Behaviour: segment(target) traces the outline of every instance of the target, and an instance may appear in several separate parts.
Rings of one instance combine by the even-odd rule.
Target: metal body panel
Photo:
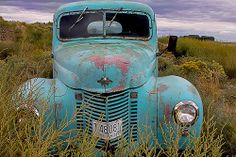
[[[103,44],[99,43],[69,44],[65,44],[58,48],[54,56],[55,60],[54,68],[56,72],[55,77],[59,79],[67,85],[75,89],[81,89],[93,91],[98,92],[113,92],[117,90],[124,90],[124,89],[137,87],[143,85],[151,76],[156,68],[156,59],[155,54],[150,47],[146,45],[141,42],[122,42],[117,43]],[[103,77],[108,77],[112,82],[105,86],[97,82]]]
[[[26,97],[33,94],[36,104],[40,104],[40,100],[47,100],[48,104],[52,109],[52,114],[45,115],[51,120],[47,123],[55,123],[57,127],[64,120],[69,124],[66,130],[90,128],[91,124],[88,120],[88,114],[91,114],[93,120],[98,120],[99,114],[104,114],[104,122],[111,122],[118,119],[123,120],[125,138],[130,139],[131,137],[130,133],[134,133],[133,137],[135,141],[139,141],[138,134],[143,132],[148,126],[148,133],[153,133],[153,136],[158,139],[159,143],[165,148],[165,142],[161,132],[161,128],[167,133],[168,127],[161,127],[166,121],[174,128],[180,126],[174,121],[173,114],[173,109],[180,101],[189,100],[194,101],[199,108],[199,116],[194,125],[187,127],[191,134],[200,135],[203,118],[203,105],[198,92],[192,84],[186,80],[177,76],[157,77],[157,60],[156,56],[157,48],[157,41],[156,24],[154,12],[147,6],[139,3],[127,2],[79,2],[63,6],[55,13],[54,20],[53,43],[54,65],[54,79],[49,79],[37,78],[30,80],[22,86],[23,96]],[[77,39],[69,41],[60,41],[57,37],[57,28],[58,18],[63,12],[78,11],[82,10],[86,7],[93,10],[110,9],[116,10],[121,7],[127,10],[141,11],[146,13],[150,16],[152,36],[149,40],[110,39],[106,38],[102,39],[89,38],[83,39]],[[186,137],[182,136],[180,141],[181,149],[185,148]],[[114,147],[117,143],[117,139],[110,142]],[[36,106],[39,110],[43,106],[38,105]],[[73,135],[69,134],[65,138],[69,138]],[[99,145],[104,144],[101,140]],[[84,104],[85,108],[81,108]]]
[[[174,128],[179,126],[175,123],[172,112],[174,108],[177,103],[183,100],[192,100],[198,105],[200,114],[195,124],[188,129],[194,138],[200,136],[201,131],[201,127],[203,119],[203,108],[200,96],[195,88],[191,83],[184,79],[176,76],[168,76],[166,77],[151,77],[143,86],[136,88],[130,89],[130,92],[137,92],[138,98],[130,101],[130,103],[135,101],[137,104],[137,130],[134,131],[141,134],[140,135],[148,129],[150,134],[153,134],[158,140],[160,145],[164,148],[166,147],[161,128],[167,132],[168,132],[168,128],[165,127],[164,123],[170,124]],[[76,110],[76,104],[75,93],[82,93],[83,90],[75,90],[68,87],[63,84],[60,80],[56,79],[33,79],[32,82],[35,82],[27,85],[31,90],[34,84],[38,85],[33,87],[41,91],[38,93],[45,93],[37,98],[43,100],[49,98],[50,100],[48,101],[49,105],[53,108],[53,118],[58,127],[61,122],[66,120],[69,124],[66,130],[69,130],[78,128],[76,121],[70,121],[78,116],[78,110]],[[184,149],[188,137],[181,137],[180,141],[181,148]],[[69,134],[68,137],[64,137],[69,139]],[[41,108],[38,105],[37,108]],[[49,97],[48,95],[53,95]],[[139,135],[134,136],[138,137]]]
[[[167,135],[172,133],[169,132],[172,130],[172,132],[176,130],[181,131],[178,129],[187,129],[189,134],[191,138],[198,137],[200,136],[203,119],[203,106],[200,95],[199,94],[195,87],[188,81],[180,77],[176,76],[168,76],[166,77],[161,77],[157,78],[155,86],[148,92],[150,97],[153,97],[155,102],[152,101],[152,103],[157,104],[156,112],[158,112],[154,114],[157,115],[156,120],[156,136],[158,140],[163,148],[166,148],[166,143],[163,136],[163,132],[167,134]],[[196,121],[193,126],[187,127],[182,127],[178,125],[175,121],[173,114],[174,108],[180,101],[190,101],[188,100],[195,102],[199,108],[199,115]],[[176,135],[180,138],[179,141],[180,145],[179,146],[180,149],[185,149],[185,148],[188,143],[189,138],[188,136]],[[155,101],[157,98],[157,102]],[[181,133],[183,132],[178,132]]]

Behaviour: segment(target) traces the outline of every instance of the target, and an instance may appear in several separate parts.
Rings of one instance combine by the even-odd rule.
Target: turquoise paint
[[[203,108],[201,99],[198,92],[192,84],[186,80],[177,76],[157,77],[157,60],[156,56],[157,48],[157,39],[155,15],[151,8],[143,4],[131,2],[117,2],[78,2],[65,5],[58,9],[54,16],[53,37],[54,71],[54,79],[36,78],[28,81],[22,88],[24,95],[28,95],[33,88],[38,89],[42,94],[39,96],[34,92],[35,101],[39,102],[48,98],[48,103],[51,107],[53,111],[49,123],[56,122],[57,126],[66,118],[68,122],[77,116],[85,117],[85,115],[78,115],[77,108],[81,106],[82,101],[74,99],[76,94],[81,94],[84,100],[87,93],[95,92],[98,93],[110,93],[110,95],[124,91],[127,91],[129,95],[132,92],[137,92],[139,98],[132,98],[128,97],[127,103],[128,107],[127,115],[129,115],[127,128],[137,125],[137,130],[144,131],[143,125],[150,127],[149,131],[154,133],[153,138],[157,138],[161,145],[165,147],[164,141],[161,132],[160,126],[166,119],[174,127],[178,127],[173,118],[173,109],[178,102],[186,100],[192,100],[198,105],[200,114],[195,124],[188,128],[191,133],[195,132],[196,136],[200,135],[203,118]],[[91,10],[109,9],[116,10],[121,7],[125,10],[129,11],[142,12],[147,15],[150,19],[151,26],[150,30],[152,35],[150,39],[146,41],[140,40],[119,39],[109,38],[104,39],[98,38],[74,39],[70,41],[60,41],[57,34],[59,18],[62,14],[74,11],[80,11],[84,9],[86,6]],[[108,86],[103,86],[97,81],[106,76],[112,81]],[[65,130],[76,129],[77,124],[74,120]],[[181,149],[185,148],[186,137],[181,137],[180,143]],[[106,119],[109,120],[109,114],[115,111],[120,112],[121,110],[116,109],[111,112],[106,110]],[[116,100],[118,105],[123,103],[123,99]],[[103,108],[107,110],[109,108],[104,106],[98,106],[100,111]],[[169,130],[165,126],[163,130]],[[37,108],[42,108],[38,104]],[[86,123],[82,119],[82,124]],[[132,132],[129,128],[128,133]],[[73,135],[68,135],[66,138]],[[138,137],[135,136],[139,142]]]
[[[150,19],[151,27],[152,38],[148,41],[150,46],[152,47],[154,51],[157,51],[157,43],[156,45],[157,37],[157,31],[155,19],[155,14],[152,9],[148,6],[144,4],[135,2],[136,3],[132,2],[116,1],[109,1],[111,2],[106,1],[102,2],[103,1],[97,2],[87,1],[83,1],[81,2],[77,2],[64,5],[59,8],[54,15],[53,40],[53,50],[59,46],[59,45],[63,44],[58,38],[59,20],[62,15],[69,12],[82,12],[87,6],[89,11],[90,10],[119,10],[121,7],[123,11],[134,11],[142,13],[147,14]],[[79,42],[97,42],[97,40],[94,40],[94,38],[89,38],[87,39],[80,39],[74,40],[72,41]],[[101,40],[104,42],[104,39]],[[110,42],[110,39],[107,40]],[[100,41],[98,40],[99,43]]]
[[[156,64],[155,59],[156,59],[155,54],[150,47],[151,46],[146,45],[141,42],[130,42],[118,41],[115,43],[111,44],[110,43],[108,47],[107,44],[95,43],[84,43],[80,44],[76,43],[68,43],[63,45],[55,50],[54,54],[55,62],[55,69],[57,72],[56,78],[57,77],[68,86],[72,88],[90,90],[98,92],[106,92],[113,91],[119,87],[123,89],[128,88],[132,88],[143,85],[151,76],[155,68]],[[110,79],[114,81],[105,88],[101,84],[97,83],[97,80],[101,79],[103,76],[106,76]]]

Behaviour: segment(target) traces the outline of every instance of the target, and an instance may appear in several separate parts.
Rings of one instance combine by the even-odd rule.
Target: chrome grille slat
[[[87,105],[86,108],[88,108],[92,111],[101,113],[102,112],[106,109],[104,109],[104,110],[98,107],[93,106],[95,105],[91,105],[85,104]]]
[[[123,132],[127,132],[129,130],[129,126],[125,126],[127,127],[123,127]]]
[[[132,137],[132,138],[135,142],[137,139],[138,134],[137,131],[138,127],[137,129],[137,102],[138,104],[137,100],[132,100],[130,106],[131,106],[130,113],[130,133]]]
[[[100,115],[103,114],[105,114],[105,112],[101,110],[96,109],[90,106],[88,106],[87,105],[86,110],[92,111],[90,112],[94,112]]]
[[[122,97],[117,97],[109,99],[108,100],[109,105],[111,105],[115,102],[119,101],[120,100],[125,100],[123,99],[127,98],[128,93],[121,96]]]
[[[96,113],[98,112],[93,112],[93,110],[91,110],[88,108],[86,108],[85,112],[88,116],[91,115],[95,116],[100,117],[104,116],[105,113],[100,113],[102,112]]]
[[[109,97],[109,99],[114,99],[116,97],[120,97],[121,95],[128,94],[130,92],[126,90],[127,91],[122,91],[116,92],[112,95],[107,97]]]
[[[96,104],[94,104],[90,102],[91,103],[87,102],[84,102],[85,106],[89,106],[88,105],[92,107],[99,107],[100,109],[100,110],[104,111],[106,108],[103,106]]]
[[[129,103],[127,102],[128,100],[127,98],[126,101],[121,103],[118,103],[112,106],[109,106],[109,110],[114,110],[114,109],[122,107],[124,104]]]
[[[114,101],[111,103],[108,102],[108,106],[110,110],[111,108],[116,106],[120,104],[121,103],[122,103],[128,102],[129,98],[128,100],[127,95],[125,98],[115,101]]]
[[[126,103],[122,104],[122,107],[115,108],[113,109],[109,109],[108,114],[115,115],[116,112],[117,114],[121,111],[125,111],[126,108],[127,110],[129,106],[127,105],[129,105],[127,101]]]
[[[96,99],[99,99],[104,100],[104,97],[99,94],[100,93],[96,93],[85,91],[83,91],[83,93],[86,97],[86,95],[90,97],[92,97]]]
[[[99,105],[100,106],[104,106],[105,100],[97,100],[91,97],[90,98],[85,96],[83,97],[85,98],[84,102],[88,102]]]
[[[126,124],[123,124],[123,130],[127,125],[129,127],[128,123],[126,121]]]
[[[80,101],[76,100],[76,104],[77,116],[76,114],[77,122],[77,128],[79,129],[83,128],[87,128],[89,133],[92,134],[93,130],[92,129],[92,121],[95,120],[106,122],[111,122],[122,118],[122,129],[123,133],[122,137],[126,139],[130,139],[130,134],[132,131],[132,137],[135,141],[137,138],[137,100],[135,99],[130,100],[130,90],[119,91],[111,93],[98,93],[87,91],[81,90],[82,98],[83,100]],[[117,146],[119,141],[120,136],[116,138],[109,141],[109,146]],[[96,145],[100,147],[104,147],[107,141],[100,139]],[[84,107],[79,107],[82,106]]]
[[[103,120],[104,118],[103,119],[104,115],[99,114],[89,113],[86,109],[85,112],[86,118],[88,118],[92,120],[92,119],[97,120]]]
[[[117,117],[124,112],[128,112],[130,110],[126,109],[124,110],[120,110],[116,112],[112,112],[108,115],[115,117]]]
[[[127,118],[128,118],[129,114],[125,113],[122,114],[117,117],[109,115],[109,121],[113,121],[117,119],[121,119],[122,117],[123,120]]]

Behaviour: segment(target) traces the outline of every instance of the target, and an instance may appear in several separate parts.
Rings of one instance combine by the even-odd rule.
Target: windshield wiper
[[[120,8],[113,17],[108,26],[109,28],[111,26],[115,19],[117,15],[120,11],[122,11],[123,8]]]
[[[75,26],[79,23],[77,22],[80,22],[83,18],[83,16],[85,12],[88,8],[87,6],[82,12],[75,22],[76,23],[72,23],[74,24],[70,26],[69,31]]]

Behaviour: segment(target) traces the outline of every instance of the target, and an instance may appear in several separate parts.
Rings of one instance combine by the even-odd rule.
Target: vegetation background
[[[76,148],[69,147],[65,150],[60,149],[65,141],[58,141],[58,137],[65,133],[63,131],[64,124],[60,128],[56,130],[51,126],[43,130],[43,117],[35,120],[33,116],[29,114],[25,123],[18,124],[18,117],[22,115],[16,109],[17,104],[21,101],[19,97],[12,100],[19,85],[31,78],[36,77],[52,77],[51,41],[52,39],[52,23],[40,23],[28,24],[20,22],[9,22],[0,17],[0,156],[48,156],[53,152],[52,148],[56,147],[58,155],[65,156],[69,154],[73,156],[94,156],[95,152],[96,139],[85,135],[79,140],[80,146]],[[236,155],[236,52],[236,43],[228,43],[208,41],[203,41],[187,38],[179,38],[176,52],[182,57],[176,58],[169,52],[166,53],[159,57],[159,71],[161,76],[173,74],[183,77],[191,81],[199,90],[204,102],[205,120],[202,136],[198,139],[193,139],[194,152],[187,150],[181,154],[184,156],[209,156]],[[176,139],[169,143],[169,149],[156,152],[156,147],[150,149],[146,147],[148,142],[148,135],[144,135],[144,139],[139,147],[126,148],[121,145],[114,156],[122,156],[124,152],[130,156],[141,156],[143,155],[150,156],[163,154],[167,156],[178,156],[179,153],[176,144]],[[162,37],[159,41],[159,49],[164,50],[168,41],[168,37]],[[26,103],[33,103],[29,98]]]

